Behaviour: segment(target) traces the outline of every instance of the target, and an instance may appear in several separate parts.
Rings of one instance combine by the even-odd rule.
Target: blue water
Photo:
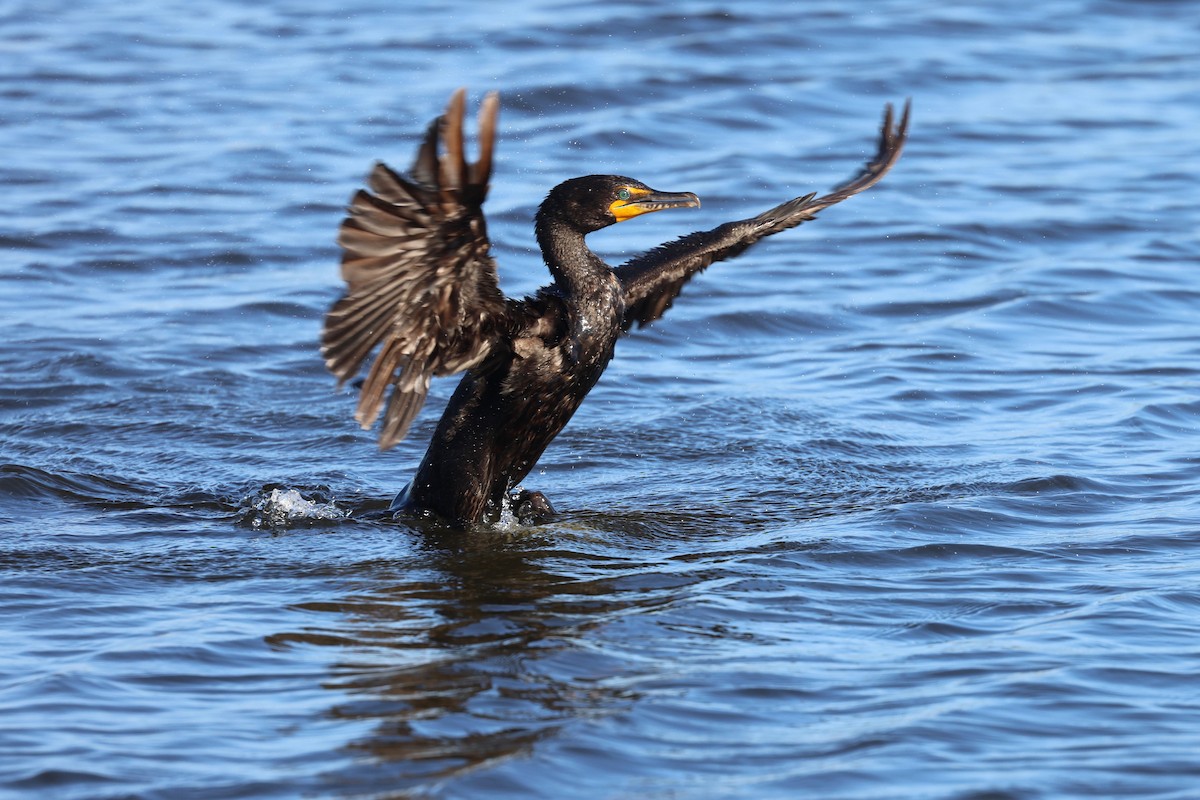
[[[1045,3],[771,2],[285,3],[19,0],[0,6],[0,332],[0,795],[25,798],[941,798],[1200,797],[1200,20],[1190,3],[1054,0]],[[453,381],[439,382],[408,440],[386,455],[352,421],[353,396],[335,391],[316,350],[321,316],[340,291],[334,237],[344,204],[377,157],[404,168],[425,124],[457,86],[502,92],[500,160],[487,210],[505,290],[519,296],[547,281],[530,233],[536,202],[562,178],[611,171],[702,196],[703,208],[643,218],[595,235],[593,245],[614,263],[653,244],[837,184],[870,153],[884,103],[914,98],[912,138],[900,165],[876,188],[698,277],[661,322],[622,341],[610,370],[525,484],[546,493],[563,514],[554,524],[453,535],[379,519],[417,464]]]

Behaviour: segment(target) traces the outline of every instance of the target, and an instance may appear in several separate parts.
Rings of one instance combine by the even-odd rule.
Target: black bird
[[[535,235],[554,281],[531,297],[514,301],[500,292],[481,207],[489,188],[499,103],[497,93],[486,95],[479,115],[478,160],[468,163],[463,152],[464,89],[453,93],[445,114],[432,121],[407,176],[378,163],[368,177],[369,190],[354,195],[337,239],[344,252],[340,271],[348,289],[325,316],[321,354],[340,385],[355,375],[376,346],[381,345],[362,386],[355,418],[367,430],[378,420],[387,388],[391,385],[378,446],[387,450],[403,438],[424,402],[431,376],[466,372],[448,404],[414,479],[392,504],[394,510],[435,517],[458,527],[498,519],[506,500],[524,521],[541,519],[553,511],[540,492],[513,493],[601,376],[622,333],[660,318],[690,278],[715,261],[733,257],[761,239],[812,219],[816,213],[874,185],[898,160],[908,131],[909,103],[895,126],[891,104],[887,105],[876,154],[856,176],[824,196],[804,195],[750,218],[678,238],[612,269],[585,245],[586,234],[648,212],[700,205],[695,194],[655,191],[637,180],[608,174],[574,178],[552,188],[536,214]]]

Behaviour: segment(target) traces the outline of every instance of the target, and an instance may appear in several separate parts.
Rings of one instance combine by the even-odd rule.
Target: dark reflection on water
[[[339,616],[333,631],[318,635],[318,643],[334,643],[341,651],[328,686],[347,696],[331,710],[334,717],[374,722],[372,733],[349,744],[383,762],[395,762],[386,773],[397,789],[450,778],[511,757],[529,754],[537,742],[554,735],[571,720],[610,713],[628,707],[632,694],[606,685],[606,658],[591,658],[580,645],[588,630],[624,613],[653,609],[668,600],[658,595],[625,597],[606,580],[576,581],[541,569],[534,563],[539,553],[526,542],[514,549],[510,540],[497,541],[497,535],[473,534],[468,541],[432,542],[426,548],[432,580],[386,582],[350,596],[343,602],[304,608]],[[272,643],[312,641],[310,632],[275,636]]]

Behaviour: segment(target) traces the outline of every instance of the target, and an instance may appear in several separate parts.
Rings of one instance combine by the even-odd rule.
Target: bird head
[[[641,182],[627,177],[610,175],[591,175],[568,180],[551,189],[538,214],[552,214],[583,233],[589,233],[646,213],[673,208],[698,207],[701,201],[692,192],[663,192],[652,189]]]

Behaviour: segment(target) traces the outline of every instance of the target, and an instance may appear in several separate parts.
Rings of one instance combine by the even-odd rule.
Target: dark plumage
[[[448,404],[415,477],[392,505],[407,512],[431,514],[458,526],[496,518],[509,494],[524,479],[553,438],[562,430],[609,363],[620,333],[660,318],[690,278],[715,261],[733,257],[766,236],[791,228],[876,183],[900,157],[910,116],[907,103],[897,126],[888,105],[876,155],[855,177],[821,198],[809,193],[756,216],[679,238],[611,269],[584,244],[586,234],[650,211],[700,205],[694,193],[660,193],[631,178],[596,175],[571,179],[552,189],[536,213],[536,237],[554,281],[531,297],[514,301],[500,293],[481,206],[488,192],[499,102],[495,92],[485,97],[480,114],[479,159],[468,164],[463,147],[464,90],[453,94],[446,113],[431,124],[408,175],[402,177],[380,162],[370,175],[369,188],[354,195],[339,236],[346,293],[327,314],[321,343],[326,365],[342,383],[354,376],[376,346],[381,345],[362,387],[355,418],[367,429],[379,418],[388,386],[392,386],[378,445],[385,450],[401,440],[424,402],[431,376],[467,372]],[[551,510],[541,494],[522,492],[515,500],[519,516],[538,518]]]

